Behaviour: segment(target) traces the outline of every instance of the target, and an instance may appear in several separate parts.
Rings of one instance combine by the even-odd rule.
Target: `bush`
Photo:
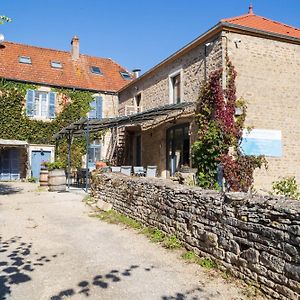
[[[65,167],[64,163],[60,161],[56,161],[54,162],[46,162],[45,161],[44,166],[48,168],[49,171],[56,169],[64,169]]]
[[[286,197],[293,199],[299,200],[300,198],[300,194],[298,191],[298,186],[296,180],[294,176],[289,176],[291,177],[284,177],[281,179],[272,183],[272,194],[285,196]]]

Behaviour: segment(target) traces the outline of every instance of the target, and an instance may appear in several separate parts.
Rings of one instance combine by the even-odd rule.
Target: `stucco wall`
[[[300,128],[299,124],[300,116],[300,45],[266,39],[233,33],[228,33],[228,50],[229,56],[238,74],[236,82],[237,86],[237,93],[238,97],[243,97],[248,103],[248,109],[246,121],[246,126],[253,126],[258,129],[266,129],[281,130],[282,136],[282,157],[266,157],[269,163],[268,170],[260,170],[255,173],[255,187],[258,189],[271,190],[272,181],[276,180],[281,176],[296,176],[297,181],[300,183],[300,158],[299,154],[300,146]],[[240,40],[236,46],[233,40]]]

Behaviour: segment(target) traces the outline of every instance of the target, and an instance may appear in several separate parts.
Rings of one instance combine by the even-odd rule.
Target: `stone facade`
[[[237,84],[237,96],[242,97],[247,101],[248,110],[247,114],[246,125],[261,129],[268,129],[281,130],[282,134],[282,157],[267,157],[269,165],[267,170],[262,169],[256,172],[255,181],[256,188],[261,189],[270,190],[272,181],[277,180],[279,176],[296,176],[297,181],[300,182],[300,163],[298,155],[300,148],[300,132],[298,122],[300,118],[300,109],[298,104],[300,100],[300,45],[258,37],[233,33],[227,33],[229,56],[238,73],[236,84]],[[235,45],[234,40],[240,40],[237,48]]]
[[[181,75],[181,99],[185,102],[193,102],[198,99],[201,85],[206,75],[222,66],[222,38],[219,33],[211,39],[211,44],[208,48],[203,44],[199,45],[173,61],[169,64],[160,68],[154,73],[149,75],[130,86],[119,93],[119,114],[124,115],[126,111],[126,106],[135,106],[135,96],[141,93],[141,101],[140,106],[145,110],[171,103],[170,96],[170,75],[180,71]],[[188,118],[180,116],[158,126],[154,125],[146,130],[137,130],[138,134],[141,134],[141,154],[143,166],[152,165],[158,166],[158,176],[169,177],[169,170],[167,170],[166,139],[166,133],[168,128],[184,123],[190,123],[192,127],[193,118]],[[130,145],[127,138],[125,142],[126,147],[125,151],[125,159],[122,163],[134,165],[134,159],[129,159],[129,153],[134,157],[135,147]],[[195,135],[190,134],[190,145],[195,141]],[[129,127],[126,129],[133,131]]]
[[[224,67],[226,52],[237,71],[237,98],[243,97],[247,101],[248,109],[246,125],[256,129],[279,130],[282,135],[282,157],[266,157],[268,162],[268,169],[262,169],[255,172],[255,188],[260,192],[271,191],[272,182],[284,176],[296,176],[297,181],[300,182],[300,168],[298,154],[300,147],[298,120],[300,116],[300,110],[298,106],[300,95],[300,87],[298,83],[300,79],[299,67],[300,63],[300,46],[294,43],[268,37],[251,35],[246,33],[235,33],[228,30],[214,36],[188,51],[177,55],[176,59],[168,59],[148,74],[120,92],[119,114],[124,114],[126,105],[134,105],[134,96],[141,92],[143,110],[169,103],[169,75],[175,70],[182,68],[182,101],[197,101],[201,84],[205,77],[205,65],[207,75],[217,68]],[[191,145],[195,139],[192,133],[191,140]],[[212,41],[212,45],[208,44]]]
[[[203,256],[209,256],[218,261],[221,266],[242,279],[255,282],[263,291],[273,299],[299,299],[300,295],[300,202],[276,197],[251,196],[246,194],[235,193],[223,195],[214,191],[207,191],[200,189],[172,183],[166,180],[130,177],[108,173],[94,176],[92,184],[92,195],[96,198],[113,204],[114,209],[128,216],[140,221],[145,225],[158,228],[169,234],[175,234],[184,244],[188,248]]]
[[[185,54],[184,54],[170,63],[163,66],[154,73],[149,73],[149,75],[139,80],[134,84],[123,90],[119,94],[119,115],[125,115],[125,105],[135,105],[134,98],[137,94],[141,93],[141,105],[144,110],[171,103],[170,102],[170,91],[169,76],[173,73],[180,70],[182,75],[181,90],[181,97],[183,101],[189,102],[196,101],[199,96],[200,87],[205,77],[205,71],[207,75],[214,70],[222,67],[222,38],[220,34],[211,39],[212,45],[205,50],[206,46],[202,44],[194,48]]]

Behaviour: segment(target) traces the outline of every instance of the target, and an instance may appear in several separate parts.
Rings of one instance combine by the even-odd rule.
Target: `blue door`
[[[51,151],[32,151],[31,156],[31,167],[32,177],[37,178],[39,178],[40,173],[41,165],[43,162],[47,162],[51,160]]]
[[[4,149],[0,151],[0,180],[16,180],[20,179],[20,149],[16,148],[11,148],[7,149]]]

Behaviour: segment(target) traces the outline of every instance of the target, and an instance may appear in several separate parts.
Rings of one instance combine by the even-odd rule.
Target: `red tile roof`
[[[254,14],[252,7],[250,5],[248,14],[243,15],[231,18],[223,19],[220,22],[224,22],[245,27],[252,28],[264,31],[287,36],[291,37],[300,38],[300,29],[275,21]]]
[[[125,85],[128,84],[128,80],[122,78],[119,71],[127,71],[111,59],[95,57],[80,54],[78,61],[72,60],[71,53],[69,52],[20,44],[9,42],[4,42],[0,47],[0,77],[3,78],[29,82],[38,83],[60,87],[72,87],[90,90],[116,92]],[[31,58],[32,64],[19,63],[19,56],[26,56]],[[101,70],[103,75],[94,74],[90,72],[90,66],[98,66]],[[62,65],[62,69],[56,69],[50,66],[50,61],[59,61]]]

